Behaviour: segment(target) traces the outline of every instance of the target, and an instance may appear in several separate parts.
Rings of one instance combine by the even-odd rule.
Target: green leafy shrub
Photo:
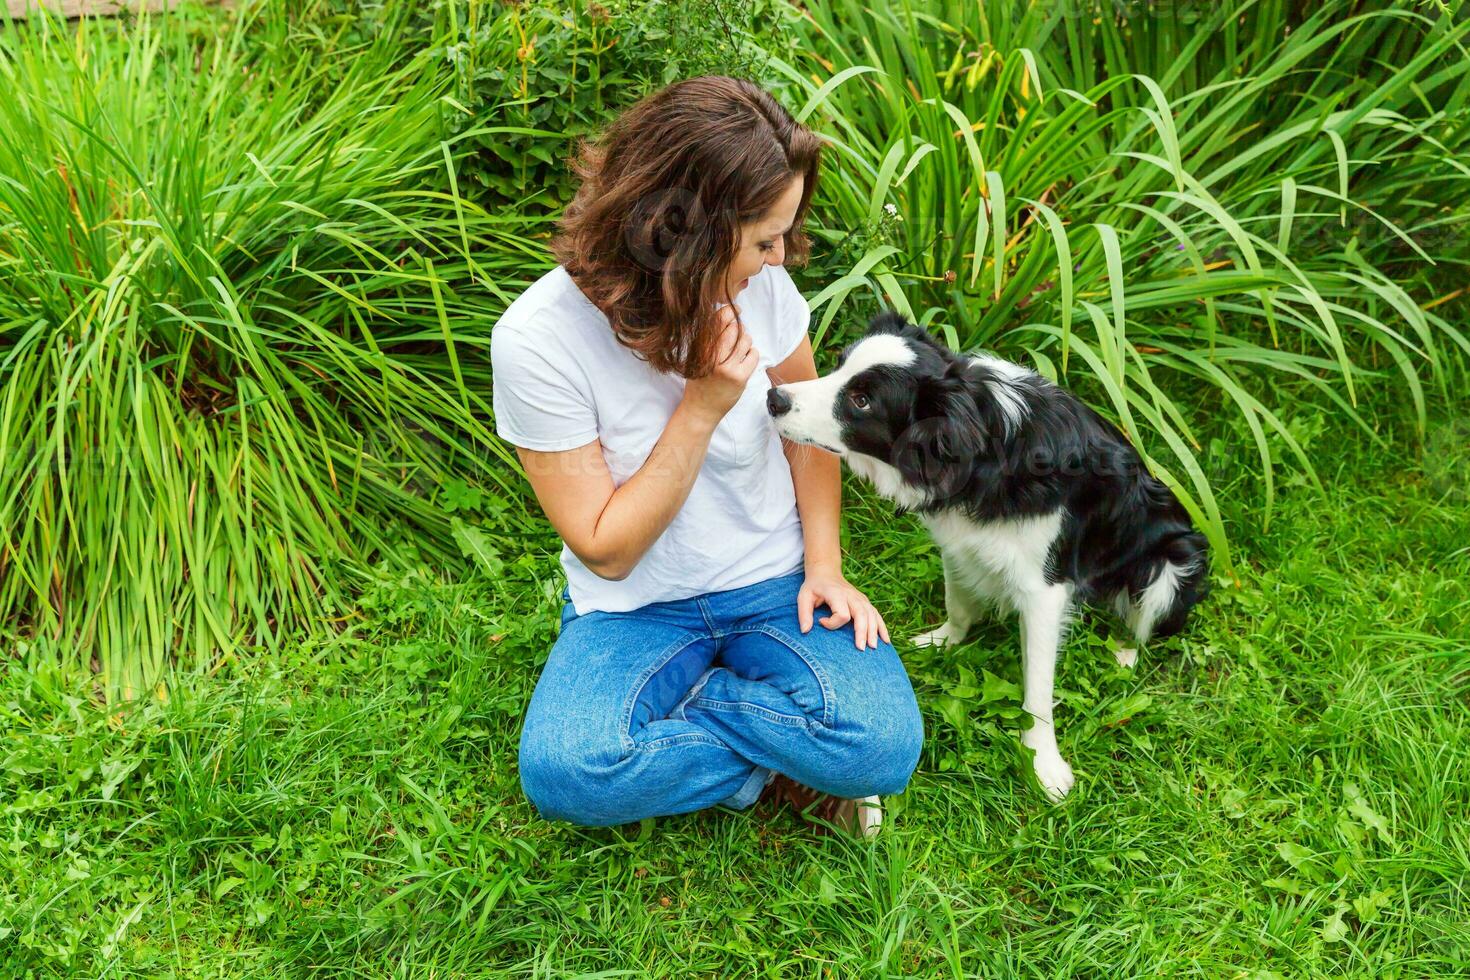
[[[1223,408],[1244,418],[1261,460],[1268,521],[1274,493],[1272,443],[1280,441],[1311,480],[1312,462],[1273,408],[1281,387],[1334,405],[1379,438],[1355,406],[1364,384],[1401,385],[1424,427],[1424,384],[1446,385],[1452,355],[1470,352],[1470,343],[1432,291],[1465,269],[1470,96],[1464,4],[1409,5],[1363,13],[1347,2],[1312,5],[1167,3],[978,4],[947,0],[869,4],[848,0],[810,0],[789,57],[773,63],[801,96],[787,101],[808,123],[835,138],[815,212],[827,244],[803,277],[813,295],[815,343],[845,340],[876,305],[894,305],[960,347],[993,346],[1066,380],[1106,406],[1197,516],[1229,569],[1228,538],[1190,414]]]
[[[480,134],[471,139],[476,152],[465,155],[459,172],[466,188],[474,187],[487,208],[504,207],[529,217],[555,214],[576,189],[564,160],[574,149],[576,139],[594,133],[620,109],[676,79],[703,74],[762,76],[769,57],[761,44],[771,44],[794,18],[793,10],[777,0],[571,0],[531,0],[525,3],[451,5],[439,13],[440,25],[456,33],[457,40],[445,53],[456,66],[456,98],[470,110]]]
[[[1362,11],[1354,4],[1004,4],[754,0],[438,3],[255,0],[234,13],[63,25],[42,20],[0,32],[0,459],[0,626],[28,659],[99,669],[111,691],[129,697],[149,688],[168,660],[206,668],[303,627],[340,626],[364,569],[399,561],[500,571],[544,533],[510,452],[490,432],[488,329],[516,293],[549,265],[544,238],[574,188],[563,162],[574,142],[649,90],[692,73],[741,74],[756,80],[833,141],[813,219],[818,246],[804,273],[821,358],[880,304],[900,307],[959,347],[986,345],[1026,358],[1110,410],[1197,514],[1229,568],[1228,542],[1197,419],[1227,408],[1258,451],[1270,518],[1275,468],[1289,462],[1314,479],[1300,417],[1331,405],[1380,439],[1355,402],[1365,385],[1397,385],[1423,418],[1424,387],[1448,384],[1464,335],[1470,89],[1463,1]]]
[[[305,34],[271,4],[254,4],[211,34],[172,29],[167,20],[63,25],[42,20],[0,35],[0,296],[0,622],[27,639],[29,655],[100,669],[111,690],[129,697],[147,688],[167,658],[208,668],[242,648],[338,617],[346,565],[409,542],[429,559],[458,559],[463,545],[435,494],[456,476],[486,487],[515,486],[512,459],[488,431],[489,370],[459,347],[479,343],[495,308],[499,258],[515,251],[509,227],[455,192],[449,73],[427,53],[405,58],[398,30],[343,44]],[[301,58],[304,46],[328,59]]]

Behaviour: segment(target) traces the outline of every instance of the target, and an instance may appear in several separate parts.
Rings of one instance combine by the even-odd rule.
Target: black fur
[[[961,509],[976,522],[1064,512],[1062,530],[1051,546],[1048,581],[1072,583],[1079,602],[1106,600],[1125,588],[1134,601],[1169,562],[1190,571],[1178,577],[1174,601],[1154,625],[1151,636],[1164,637],[1180,631],[1189,611],[1208,592],[1208,544],[1172,491],[1149,472],[1122,432],[1069,392],[1033,373],[1009,374],[956,355],[927,332],[895,313],[882,313],[872,319],[867,335],[890,333],[907,340],[918,359],[909,366],[878,365],[855,375],[846,387],[869,398],[869,408],[840,415],[846,447],[892,464],[909,485],[929,492],[930,499],[915,511]],[[1025,404],[1023,416],[1008,429],[1006,411],[994,388],[1003,385]]]

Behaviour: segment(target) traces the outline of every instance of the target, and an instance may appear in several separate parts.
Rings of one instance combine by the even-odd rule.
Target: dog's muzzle
[[[766,400],[768,412],[772,417],[778,417],[785,414],[791,410],[792,404],[790,397],[778,388],[773,386],[768,391]]]

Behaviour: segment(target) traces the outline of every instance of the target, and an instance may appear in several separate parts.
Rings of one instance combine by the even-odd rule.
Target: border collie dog
[[[1075,776],[1057,749],[1052,703],[1057,652],[1075,611],[1084,603],[1110,607],[1126,623],[1137,645],[1178,632],[1208,587],[1208,546],[1173,493],[1145,469],[1140,457],[1120,431],[1073,395],[1024,367],[985,355],[958,355],[895,312],[875,315],[866,334],[842,352],[836,371],[818,379],[774,386],[768,393],[768,410],[784,439],[832,451],[903,510],[917,513],[942,551],[947,621],[913,640],[920,645],[960,643],[985,607],[1020,613],[1024,710],[1034,718],[1020,740],[1034,752],[1033,769],[1049,798],[1060,801],[1072,787]],[[1136,648],[1122,648],[1114,654],[1125,667],[1136,662]]]

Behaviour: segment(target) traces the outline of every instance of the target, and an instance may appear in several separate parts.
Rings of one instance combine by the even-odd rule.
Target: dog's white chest
[[[1014,605],[1014,598],[1019,594],[1033,593],[1045,588],[1048,556],[1061,527],[1062,511],[1044,516],[977,522],[957,511],[920,515],[945,557],[949,566],[966,588],[974,594]]]

